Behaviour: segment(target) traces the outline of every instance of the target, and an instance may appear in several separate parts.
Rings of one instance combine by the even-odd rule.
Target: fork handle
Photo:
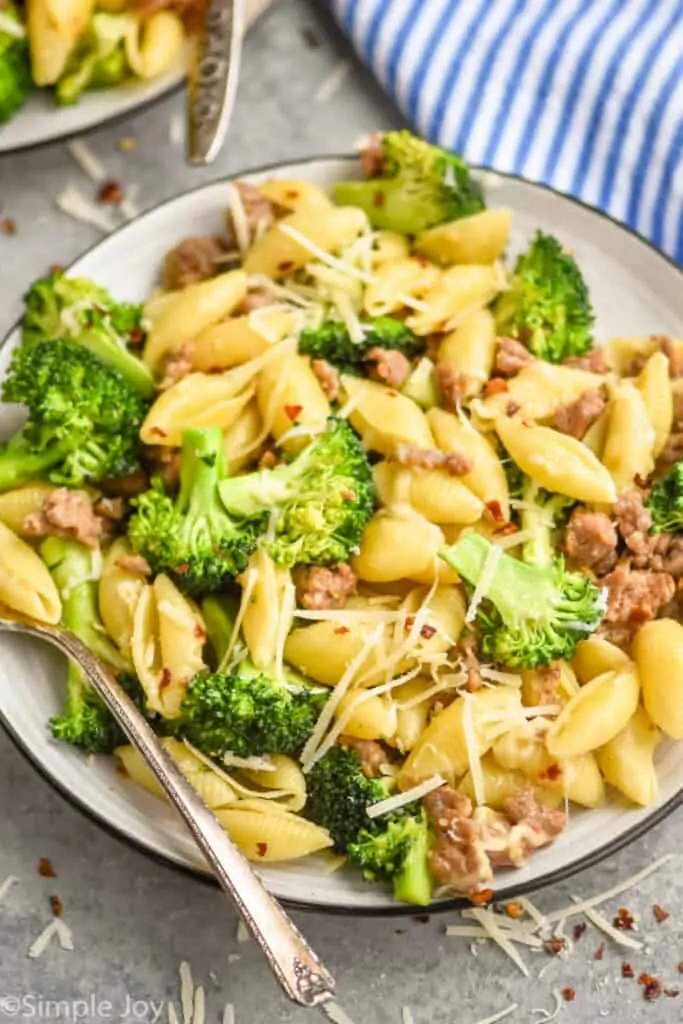
[[[6,622],[7,628],[42,636],[76,662],[154,773],[169,798],[181,815],[224,890],[231,896],[287,996],[295,1002],[311,1008],[330,999],[334,991],[334,981],[279,903],[269,894],[248,862],[160,744],[155,733],[127,695],[112,672],[74,635],[62,629],[36,624],[22,630],[20,623]]]

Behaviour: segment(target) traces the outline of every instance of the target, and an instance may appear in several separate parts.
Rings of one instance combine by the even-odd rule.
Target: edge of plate
[[[204,884],[217,887],[218,883],[213,877],[170,856],[151,849],[133,835],[114,826],[54,777],[26,745],[0,711],[0,724],[17,749],[48,784],[67,802],[105,832],[156,862]],[[675,795],[644,818],[638,825],[581,858],[551,872],[522,884],[505,888],[505,899],[512,899],[564,881],[617,853],[650,831],[683,805],[683,787]],[[422,908],[403,904],[381,907],[364,905],[348,907],[281,898],[282,904],[293,910],[347,916],[372,917],[401,917],[419,912],[431,915],[457,910],[470,905],[466,898],[447,899]],[[644,245],[678,272],[683,282],[683,268],[641,234],[600,209],[544,183],[535,182],[514,173],[500,171],[481,165],[473,165],[473,171],[489,173],[547,191],[600,217]],[[136,218],[136,222],[185,196],[198,192],[219,182],[220,178],[201,184],[165,199],[144,211]],[[354,160],[354,154],[345,153],[313,156],[289,162],[300,165]],[[247,169],[223,179],[227,181],[279,169],[288,162],[280,160]],[[6,345],[21,323],[19,317],[0,341],[0,350]],[[66,270],[99,247],[105,239],[99,239],[78,256]],[[120,226],[106,238],[125,230],[132,221]]]

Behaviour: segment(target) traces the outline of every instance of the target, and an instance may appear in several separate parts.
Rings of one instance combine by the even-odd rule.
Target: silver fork
[[[154,732],[121,687],[111,670],[90,651],[74,634],[62,627],[47,625],[2,608],[0,612],[0,630],[25,634],[47,641],[77,664],[154,773],[170,800],[178,811],[223,888],[233,899],[246,924],[287,996],[295,1002],[307,1007],[318,1006],[333,998],[334,980],[283,909],[267,891],[247,861],[159,743]]]

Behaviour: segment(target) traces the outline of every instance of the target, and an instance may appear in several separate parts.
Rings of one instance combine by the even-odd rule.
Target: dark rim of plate
[[[646,834],[683,804],[683,788],[666,802],[649,813],[643,811],[643,819],[634,827],[586,855],[544,875],[520,884],[507,886],[501,898],[507,901],[564,881],[612,856]],[[106,832],[160,864],[206,884],[217,887],[216,880],[200,870],[175,861],[172,857],[151,849],[133,835],[113,825],[53,776],[26,745],[6,719],[0,708],[0,723],[16,747],[43,778],[68,802]],[[282,898],[281,902],[290,909],[319,913],[369,917],[399,917],[450,912],[470,906],[470,901],[464,898],[445,899],[424,908],[401,904],[378,907],[369,905],[348,907],[314,903],[309,901]],[[123,225],[85,250],[71,266],[79,262],[108,239],[160,209],[184,197],[229,180],[267,173],[288,166],[302,166],[339,161],[355,161],[355,155],[346,153],[315,156],[289,162],[278,161],[245,170],[237,174],[207,182],[163,200],[142,213],[133,221]],[[473,166],[473,171],[490,173],[551,193],[560,199],[580,207],[608,222],[635,239],[678,272],[683,280],[683,268],[636,231],[583,201],[544,184],[530,181],[521,176],[482,166]],[[20,327],[19,319],[0,342],[1,350]]]

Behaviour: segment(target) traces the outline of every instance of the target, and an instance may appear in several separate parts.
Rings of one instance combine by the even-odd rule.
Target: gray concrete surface
[[[167,1021],[166,1000],[178,997],[178,963],[187,959],[207,993],[207,1021],[217,1024],[225,1001],[234,1002],[237,1024],[301,1023],[321,1017],[287,1005],[251,943],[237,944],[235,915],[218,892],[159,865],[108,836],[61,799],[0,734],[0,880],[12,873],[21,880],[0,906],[0,1021],[60,1019]],[[683,883],[680,857],[634,892],[605,911],[611,917],[621,901],[638,913],[646,944],[643,952],[626,955],[607,941],[603,960],[594,960],[602,937],[590,927],[567,964],[556,959],[537,981],[546,954],[525,954],[533,978],[528,982],[497,949],[478,947],[476,958],[464,941],[444,937],[445,919],[370,920],[298,914],[299,924],[338,979],[340,1002],[355,1024],[402,1024],[402,1007],[409,1007],[416,1024],[471,1024],[515,1002],[520,1005],[510,1021],[535,1021],[554,1006],[553,992],[572,986],[576,1000],[562,1003],[559,1024],[683,1020],[683,996],[645,1003],[638,983],[621,979],[622,960],[683,988],[677,965],[682,958]],[[249,37],[234,124],[224,155],[210,171],[186,169],[179,148],[169,140],[169,119],[183,107],[178,95],[124,124],[98,131],[88,140],[117,178],[140,185],[138,202],[144,207],[203,180],[267,162],[318,153],[347,151],[358,134],[380,125],[398,124],[400,119],[363,70],[354,64],[342,90],[327,105],[315,104],[311,95],[347,49],[316,2],[281,0]],[[60,146],[0,160],[0,206],[18,225],[16,237],[0,236],[0,331],[10,326],[22,288],[52,263],[67,263],[97,239],[97,233],[56,213],[53,195],[70,179],[87,186],[64,149]],[[681,850],[683,819],[679,814],[609,861],[555,889],[537,894],[536,903],[547,909],[566,903],[571,892],[586,895],[602,890],[664,854]],[[50,920],[49,895],[59,894],[76,946],[71,954],[51,945],[40,960],[27,959],[28,946]],[[49,881],[37,875],[38,858],[50,857],[59,876]],[[123,135],[134,135],[140,144],[134,154],[121,154],[115,145]],[[672,916],[660,926],[653,919],[652,903],[663,904]],[[311,48],[303,42],[302,29],[312,28],[321,45]]]

